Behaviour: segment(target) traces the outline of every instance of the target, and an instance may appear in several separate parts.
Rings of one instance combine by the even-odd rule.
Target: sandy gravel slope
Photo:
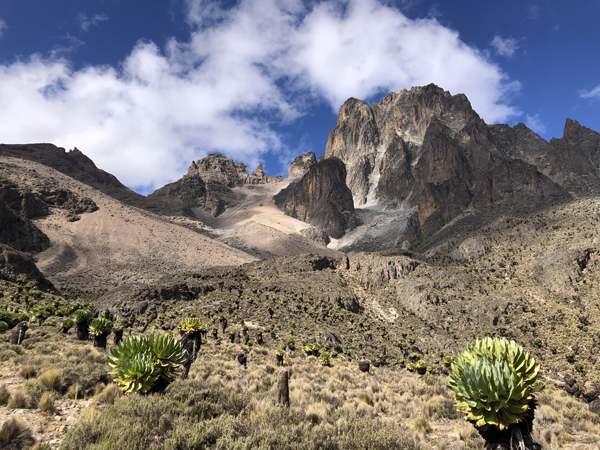
[[[287,181],[276,183],[271,183],[264,185],[246,185],[233,188],[236,193],[245,197],[245,201],[236,207],[228,209],[221,215],[215,218],[199,209],[194,211],[206,225],[211,227],[219,240],[232,246],[260,257],[295,255],[306,253],[314,253],[334,257],[340,257],[340,253],[301,235],[301,231],[310,228],[309,224],[287,216],[274,205],[273,196],[283,188],[287,186]]]
[[[209,237],[209,230],[201,224],[181,218],[165,218],[124,204],[90,187],[41,164],[14,158],[0,157],[0,170],[5,178],[35,190],[47,189],[53,186],[72,191],[82,197],[90,197],[99,207],[98,211],[81,215],[81,219],[75,222],[68,222],[65,211],[54,209],[50,216],[35,220],[36,225],[50,238],[52,245],[49,249],[36,255],[38,267],[56,286],[67,286],[91,289],[109,288],[125,282],[148,281],[164,275],[196,270],[210,266],[243,264],[256,258]]]

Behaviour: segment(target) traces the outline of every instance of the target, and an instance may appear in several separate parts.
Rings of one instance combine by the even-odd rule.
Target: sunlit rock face
[[[507,126],[511,133],[521,136],[512,140],[503,138],[499,126],[486,124],[473,110],[466,96],[462,94],[454,95],[432,84],[389,94],[379,102],[370,106],[364,101],[350,99],[341,106],[336,126],[330,134],[327,144],[325,158],[338,158],[344,162],[347,172],[346,183],[352,193],[354,206],[390,210],[417,207],[418,224],[425,236],[434,232],[470,208],[486,211],[527,211],[569,198],[569,193],[533,165],[535,155],[528,159],[519,156],[519,146],[532,146],[532,154],[539,153],[545,141],[521,124],[513,129]]]

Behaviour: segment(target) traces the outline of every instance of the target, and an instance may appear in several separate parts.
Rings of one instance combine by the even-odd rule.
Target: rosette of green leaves
[[[199,318],[195,318],[189,317],[190,318],[185,318],[180,322],[179,328],[182,333],[189,334],[199,332],[203,326]]]
[[[61,321],[61,327],[68,331],[68,330],[74,326],[75,321],[69,318],[66,318]]]
[[[94,336],[107,335],[112,331],[114,325],[113,322],[105,318],[94,318],[90,324],[89,329],[89,334]]]
[[[497,339],[485,338],[468,345],[464,353],[456,357],[448,377],[448,386],[455,394],[457,409],[465,413],[475,426],[484,430],[492,427],[502,430],[519,421],[528,414],[533,394],[543,389],[545,385],[537,379],[540,368],[532,357],[513,341],[508,342],[505,338]]]
[[[0,321],[0,333],[5,332],[9,328],[7,323],[3,321]]]
[[[328,365],[330,364],[331,356],[328,352],[323,352],[320,356],[319,358],[322,365]]]
[[[128,393],[146,393],[152,388],[160,376],[160,372],[156,365],[150,356],[144,353],[135,354],[124,362],[121,366],[117,368],[116,375],[116,380],[123,392]]]
[[[151,351],[152,356],[160,371],[160,375],[169,383],[173,381],[178,373],[181,365],[185,362],[186,358],[180,341],[176,340],[169,336],[165,335],[151,335],[147,337]]]
[[[110,373],[125,392],[146,392],[158,381],[162,381],[166,384],[172,382],[180,371],[180,367],[185,361],[185,356],[181,343],[170,336],[166,335],[134,336],[122,340],[117,347],[112,348],[108,357],[109,365],[117,370]],[[149,379],[146,384],[130,384],[134,379],[139,381],[136,374],[141,372],[132,372],[126,362],[139,355],[145,355],[152,362],[152,370],[148,369],[143,372]],[[125,385],[128,389],[133,386],[133,391],[126,391]],[[147,383],[150,383],[150,387],[146,389]],[[134,368],[139,369],[139,365]]]
[[[80,310],[76,310],[73,314],[73,319],[77,324],[89,322],[92,320],[93,316],[91,310],[87,309],[78,309]]]

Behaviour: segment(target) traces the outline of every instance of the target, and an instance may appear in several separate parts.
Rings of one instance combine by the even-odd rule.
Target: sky
[[[562,0],[466,0],[447,2],[428,0],[169,0],[0,0],[0,143],[49,142],[69,150],[76,147],[131,188],[145,195],[182,176],[193,161],[215,152],[247,164],[250,172],[261,162],[268,175],[285,174],[293,157],[311,151],[321,156],[341,104],[350,97],[377,102],[390,92],[434,83],[453,94],[465,93],[477,113],[488,123],[524,123],[547,140],[562,137],[566,117],[600,132],[600,1],[566,2]]]

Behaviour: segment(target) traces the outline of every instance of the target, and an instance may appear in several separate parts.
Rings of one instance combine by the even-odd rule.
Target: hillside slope
[[[57,286],[67,286],[85,289],[102,289],[129,281],[148,281],[169,274],[179,273],[216,265],[241,264],[255,260],[252,256],[212,239],[197,221],[191,222],[184,218],[169,219],[122,203],[91,187],[44,165],[16,158],[0,157],[0,169],[5,179],[33,192],[59,188],[90,199],[97,205],[99,210],[73,217],[70,212],[59,208],[51,207],[48,215],[34,220],[35,225],[50,239],[51,247],[37,255],[37,265],[47,278]]]

